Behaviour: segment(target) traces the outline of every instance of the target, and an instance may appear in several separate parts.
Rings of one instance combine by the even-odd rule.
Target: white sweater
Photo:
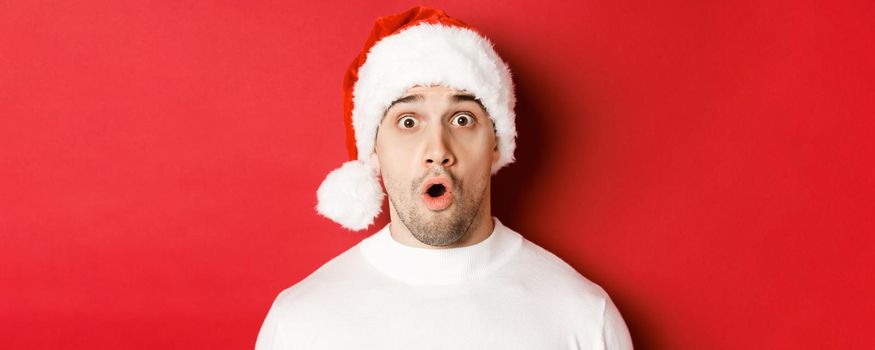
[[[283,349],[627,349],[632,349],[630,336],[622,317],[603,289],[588,280],[559,258],[504,226],[494,217],[495,229],[487,239],[472,246],[447,249],[420,248],[403,245],[392,238],[387,226],[336,257],[298,283],[279,294],[266,317],[256,343],[256,350]]]

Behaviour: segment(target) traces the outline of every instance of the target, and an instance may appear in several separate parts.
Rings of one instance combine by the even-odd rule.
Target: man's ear
[[[500,153],[498,149],[498,140],[497,129],[493,120],[490,117],[490,124],[492,125],[493,131],[493,143],[494,143],[492,159],[492,165],[494,166],[499,161],[500,157]]]
[[[500,156],[500,152],[498,151],[498,147],[496,146],[493,151],[492,163],[493,167],[499,160]]]
[[[371,157],[371,161],[374,168],[377,172],[377,174],[380,174],[380,167],[379,158],[376,151],[376,147],[373,153],[372,151]]]
[[[498,141],[497,137],[493,137],[494,145],[492,157],[492,165],[494,166],[499,161],[500,157],[500,153],[498,149]]]

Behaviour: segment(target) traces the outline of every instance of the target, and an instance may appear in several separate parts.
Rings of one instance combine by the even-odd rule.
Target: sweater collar
[[[388,225],[360,243],[360,250],[366,260],[378,270],[391,277],[406,283],[418,285],[439,285],[456,284],[488,274],[503,265],[521,246],[522,236],[502,224],[497,218],[493,217],[494,230],[486,239],[473,245],[456,248],[437,249],[406,246],[392,238]]]

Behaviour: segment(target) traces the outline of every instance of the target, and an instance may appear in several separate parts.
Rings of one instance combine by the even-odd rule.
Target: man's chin
[[[429,208],[425,203],[420,202],[420,214],[426,217],[448,217],[453,215],[456,210],[457,206],[455,200],[445,207],[440,209],[433,209]]]

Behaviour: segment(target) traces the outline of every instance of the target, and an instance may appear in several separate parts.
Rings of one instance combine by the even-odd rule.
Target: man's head
[[[457,242],[481,216],[490,214],[490,179],[492,166],[498,162],[499,156],[493,124],[486,111],[476,97],[466,92],[439,86],[415,86],[390,105],[379,126],[373,157],[388,193],[390,212],[393,222],[399,220],[420,242],[433,246],[445,246]]]
[[[360,230],[369,226],[380,212],[384,195],[378,177],[381,169],[390,198],[390,207],[393,223],[399,218],[416,227],[422,239],[437,243],[452,242],[454,233],[441,237],[428,237],[427,227],[460,227],[471,222],[465,215],[483,215],[482,207],[489,208],[489,175],[513,161],[516,138],[513,85],[509,69],[493,48],[491,42],[470,26],[435,9],[416,7],[405,12],[378,18],[364,48],[349,67],[344,82],[344,118],[347,129],[347,147],[352,160],[328,175],[317,192],[319,213],[352,230]],[[411,188],[429,179],[446,180],[446,194],[432,198],[413,196],[422,188]],[[469,110],[476,127],[457,127],[468,119],[449,119],[455,115],[444,115],[464,106]],[[425,152],[442,148],[451,156],[426,162]],[[398,125],[424,131],[414,139],[410,130],[397,129]],[[415,118],[401,118],[415,108]],[[438,195],[441,189],[437,186],[431,194]],[[438,123],[438,116],[448,118]]]

